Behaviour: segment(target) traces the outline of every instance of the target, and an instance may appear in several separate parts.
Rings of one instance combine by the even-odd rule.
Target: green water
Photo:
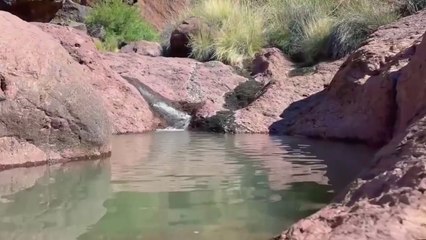
[[[0,173],[0,239],[45,240],[131,240],[135,239],[154,240],[263,240],[268,239],[299,219],[312,213],[323,206],[358,173],[371,155],[371,151],[363,147],[295,138],[275,137],[260,135],[245,135],[229,136],[182,132],[157,132],[159,133],[115,137],[113,143],[113,155],[110,159],[24,169],[16,169]]]

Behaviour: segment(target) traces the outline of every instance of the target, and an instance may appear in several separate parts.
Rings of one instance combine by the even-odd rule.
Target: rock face
[[[70,0],[64,0],[63,3],[62,8],[56,13],[54,18],[50,21],[50,23],[67,26],[71,26],[84,31],[87,31],[86,25],[84,23],[89,14],[91,8],[86,6],[81,5]]]
[[[312,216],[297,223],[276,239],[285,240],[314,240],[319,239],[342,240],[368,239],[381,240],[414,240],[426,238],[426,198],[425,194],[426,188],[426,169],[425,150],[426,118],[423,118],[411,125],[408,130],[398,134],[391,143],[380,151],[376,156],[375,163],[371,170],[367,171],[364,176],[352,184],[348,194],[341,200],[328,206]],[[425,79],[423,76],[423,84]]]
[[[139,42],[133,42],[124,46],[120,50],[121,53],[136,53],[140,55],[148,56],[153,57],[158,57],[162,55],[162,48],[160,44],[155,42],[141,41],[137,41]]]
[[[312,216],[302,220],[286,231],[276,239],[293,240],[328,239],[332,240],[349,239],[405,240],[426,239],[426,194],[426,147],[426,106],[425,102],[426,94],[426,70],[425,66],[426,56],[426,39],[424,35],[422,42],[416,41],[417,34],[411,41],[412,46],[401,45],[400,52],[390,56],[393,64],[387,63],[380,73],[383,79],[392,80],[394,89],[392,110],[393,125],[390,126],[388,136],[392,135],[393,139],[376,154],[373,165],[348,187],[348,191],[336,199],[334,203],[328,206]],[[377,99],[377,95],[370,95],[370,98]],[[420,17],[424,12],[412,17]],[[416,23],[421,23],[419,18]]]
[[[382,145],[391,139],[396,118],[397,111],[396,94],[400,95],[397,83],[401,77],[400,69],[409,61],[414,52],[415,47],[409,49],[422,35],[426,26],[426,11],[418,14],[405,18],[393,24],[384,27],[377,31],[367,40],[366,44],[349,57],[343,64],[327,89],[304,100],[291,104],[281,116],[283,120],[271,125],[270,132],[276,134],[293,134],[317,137],[361,141],[376,145]]]
[[[62,6],[62,1],[56,0],[0,0],[0,11],[7,11],[13,14],[26,21],[43,22],[48,22],[54,18],[57,12]]]
[[[342,61],[338,61],[330,63],[323,63],[314,68],[304,69],[300,70],[295,70],[291,64],[278,49],[266,49],[260,54],[256,58],[253,63],[252,71],[257,74],[255,77],[256,81],[261,82],[266,86],[269,86],[256,101],[245,107],[236,111],[235,116],[236,132],[261,133],[268,133],[270,125],[279,120],[282,112],[282,106],[288,106],[292,103],[324,89],[324,85],[328,84],[333,75],[337,72],[339,66]]]
[[[2,31],[0,38],[0,84],[2,95],[0,103],[0,168],[42,164],[50,160],[62,160],[70,158],[76,158],[98,156],[109,152],[110,125],[102,103],[96,92],[84,81],[88,78],[83,70],[55,40],[35,26],[24,22],[11,14],[0,11],[0,27]]]
[[[172,20],[184,11],[186,7],[190,4],[191,0],[154,0],[156,1],[148,0],[140,0],[136,2],[140,6],[143,17],[159,30],[161,30]]]
[[[93,40],[84,33],[69,27],[58,26],[50,24],[38,24],[38,26],[58,40],[74,59],[82,67],[86,77],[86,81],[99,93],[102,98],[113,126],[113,133],[117,134],[124,133],[135,133],[155,130],[159,126],[161,122],[151,111],[148,104],[142,98],[135,88],[114,71],[106,64],[102,62],[101,54],[97,51]]]
[[[122,54],[106,53],[103,58],[105,63],[122,76],[128,79],[135,79],[144,85],[143,87],[153,92],[165,101],[173,103],[179,108],[189,113],[195,117],[201,116],[208,117],[215,115],[219,111],[225,109],[225,94],[231,91],[241,83],[246,81],[247,79],[236,74],[232,68],[219,62],[215,62],[201,63],[191,59],[174,58],[154,57],[143,56],[133,53],[128,54],[120,53]]]

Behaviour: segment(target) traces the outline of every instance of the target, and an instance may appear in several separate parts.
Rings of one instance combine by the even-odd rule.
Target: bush
[[[141,18],[139,8],[123,3],[121,0],[105,0],[99,2],[90,13],[86,21],[89,27],[99,25],[105,27],[106,35],[103,41],[103,45],[106,50],[115,50],[121,43],[125,42],[143,40],[153,41],[157,39],[157,35],[153,28]]]

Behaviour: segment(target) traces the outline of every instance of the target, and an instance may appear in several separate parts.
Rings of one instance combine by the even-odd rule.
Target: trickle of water
[[[191,116],[186,113],[175,108],[170,104],[160,99],[160,97],[155,96],[154,91],[150,89],[142,83],[135,79],[127,77],[124,77],[129,83],[136,87],[140,94],[145,99],[155,112],[161,116],[165,120],[169,126],[165,130],[185,130],[189,125],[191,120]]]

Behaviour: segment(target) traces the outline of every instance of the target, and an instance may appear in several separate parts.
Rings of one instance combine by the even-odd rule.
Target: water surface
[[[239,135],[233,136],[183,132],[158,132],[150,134],[123,136],[116,136],[113,141],[113,154],[111,159],[25,169],[16,169],[0,173],[0,239],[45,240],[131,240],[135,239],[154,240],[255,240],[268,239],[299,219],[313,213],[330,201],[334,194],[351,181],[371,157],[371,150],[361,146],[307,140],[302,138],[274,137],[263,135]]]

